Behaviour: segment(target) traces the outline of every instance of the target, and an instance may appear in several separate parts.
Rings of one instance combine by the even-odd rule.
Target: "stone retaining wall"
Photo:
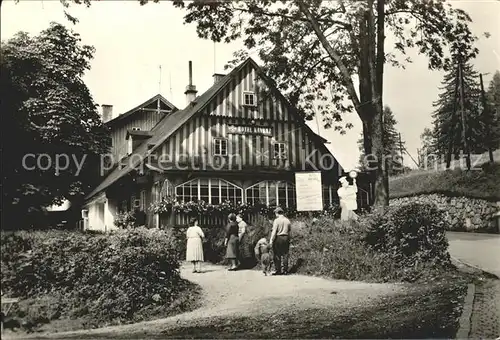
[[[494,216],[500,209],[500,201],[492,202],[480,199],[475,199],[463,197],[452,197],[436,194],[421,195],[410,197],[391,199],[389,204],[392,206],[402,205],[410,203],[434,203],[438,208],[447,211],[447,219],[451,226],[450,230],[457,231],[488,232],[499,232],[497,223]]]

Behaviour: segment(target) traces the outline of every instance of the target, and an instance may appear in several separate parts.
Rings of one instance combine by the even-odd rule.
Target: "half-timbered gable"
[[[325,140],[311,130],[282,96],[268,87],[257,65],[250,58],[238,68],[220,81],[226,82],[203,107],[162,143],[157,153],[157,157],[171,161],[174,165],[176,160],[180,160],[183,168],[185,163],[196,168],[198,163],[203,161],[207,168],[240,171],[245,169],[255,171],[308,170],[329,169],[338,171],[338,167],[333,156],[324,145]],[[248,99],[250,95],[254,99]]]
[[[109,128],[111,136],[111,147],[110,152],[114,163],[116,163],[122,158],[131,153],[130,147],[133,143],[129,140],[130,132],[137,131],[149,131],[155,126],[167,115],[172,112],[178,109],[162,96],[158,94],[136,107],[105,122],[105,125]],[[141,139],[141,137],[135,139]]]

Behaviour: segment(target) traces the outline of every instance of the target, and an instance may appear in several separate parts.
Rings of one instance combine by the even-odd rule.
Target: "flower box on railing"
[[[154,213],[157,214],[171,213],[172,212],[183,215],[188,215],[222,217],[229,215],[231,213],[240,213],[244,215],[253,214],[259,214],[271,217],[274,216],[274,211],[277,206],[267,206],[261,203],[253,204],[238,202],[235,204],[229,201],[226,201],[219,204],[211,204],[202,200],[194,202],[195,201],[183,202],[171,197],[162,199],[164,200],[152,203],[149,209]],[[326,206],[320,214],[324,214],[335,215],[338,211],[338,205],[335,204],[330,206]],[[293,216],[298,213],[294,207],[282,207],[286,216]]]

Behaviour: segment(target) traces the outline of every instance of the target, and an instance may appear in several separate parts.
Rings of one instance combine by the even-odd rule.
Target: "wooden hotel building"
[[[115,228],[114,221],[119,212],[137,209],[146,212],[146,226],[159,227],[166,224],[183,225],[187,220],[182,216],[172,216],[165,221],[148,209],[151,203],[166,197],[176,196],[179,201],[204,201],[213,204],[228,200],[235,204],[239,202],[262,203],[271,206],[291,207],[296,206],[295,173],[302,171],[322,171],[323,201],[325,206],[339,201],[336,192],[339,185],[338,178],[345,172],[325,145],[326,140],[312,131],[304,120],[277,89],[253,60],[249,58],[226,75],[214,74],[214,84],[205,92],[198,97],[196,88],[192,83],[192,67],[189,61],[189,83],[185,92],[187,101],[185,109],[180,110],[159,95],[108,122],[112,137],[111,158],[106,165],[110,168],[101,182],[87,197],[82,213],[85,229],[111,230]],[[361,189],[359,199],[361,204],[367,204],[369,194]]]

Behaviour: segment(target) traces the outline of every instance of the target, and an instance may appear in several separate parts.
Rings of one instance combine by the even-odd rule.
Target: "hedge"
[[[12,311],[14,316],[22,317],[24,323],[34,327],[58,318],[88,318],[92,326],[126,322],[142,319],[145,313],[149,315],[168,313],[173,308],[179,308],[179,296],[184,292],[193,288],[191,284],[179,277],[180,257],[177,239],[171,231],[141,229],[127,230],[105,235],[61,231],[1,233],[2,261],[1,266],[2,292],[6,295],[20,297],[25,301]]]

